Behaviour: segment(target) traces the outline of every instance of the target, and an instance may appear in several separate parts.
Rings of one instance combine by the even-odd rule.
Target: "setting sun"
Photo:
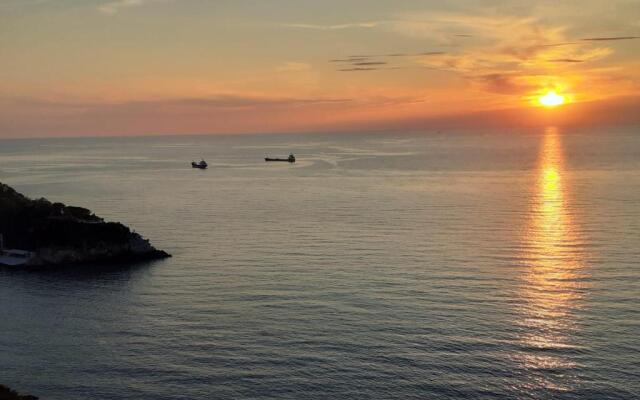
[[[546,107],[554,107],[559,106],[565,103],[565,96],[560,95],[553,91],[551,91],[540,97],[538,100],[540,104]]]

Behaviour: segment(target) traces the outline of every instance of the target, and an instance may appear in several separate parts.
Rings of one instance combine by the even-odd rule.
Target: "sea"
[[[47,400],[133,399],[640,399],[640,126],[412,132],[29,139],[0,139],[0,180],[26,195],[88,208],[106,220],[122,222],[174,256],[170,259],[129,265],[63,267],[48,271],[0,269],[0,383]],[[294,152],[297,163],[265,163],[265,156],[285,156]],[[190,163],[205,158],[208,170],[192,169]]]

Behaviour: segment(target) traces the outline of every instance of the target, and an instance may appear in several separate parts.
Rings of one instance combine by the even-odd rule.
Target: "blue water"
[[[85,207],[110,220],[122,221],[175,256],[165,261],[108,268],[72,268],[48,272],[0,271],[0,383],[48,399],[419,399],[640,399],[640,128],[568,130],[548,129],[491,133],[292,135],[24,140],[0,140],[0,180],[26,194]],[[299,162],[264,164],[263,156],[286,156],[291,150]],[[191,170],[189,162],[204,156],[211,166],[207,171]]]

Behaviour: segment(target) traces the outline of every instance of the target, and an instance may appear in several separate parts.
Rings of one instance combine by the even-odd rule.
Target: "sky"
[[[550,124],[611,124],[640,123],[640,0],[525,1],[463,0],[0,0],[0,137],[19,137],[347,131],[410,129],[440,129],[459,126],[522,126]],[[537,98],[551,90],[565,96],[567,104],[554,110],[541,107]]]

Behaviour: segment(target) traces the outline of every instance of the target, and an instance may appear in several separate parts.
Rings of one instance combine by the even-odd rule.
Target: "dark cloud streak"
[[[350,58],[342,59],[335,59],[329,60],[329,62],[336,63],[348,63],[365,61],[369,59],[371,57],[348,57]]]
[[[354,68],[340,69],[337,71],[342,72],[349,72],[368,71],[373,71],[380,70],[380,68],[368,67],[358,67]]]
[[[396,60],[405,58],[443,55],[447,53],[441,51],[428,51],[430,52],[414,53],[393,53],[373,55],[352,55],[345,58],[338,58],[329,60],[330,63],[336,63],[349,65],[354,68],[340,68],[336,71],[346,72],[361,71],[367,71],[383,69],[406,69],[411,67],[409,66],[397,65],[392,65],[386,68],[363,68],[369,66],[377,66],[393,64],[392,59]]]
[[[426,56],[443,55],[447,53],[440,51],[433,51],[431,52],[426,52],[417,54],[417,56]]]
[[[559,59],[552,59],[548,60],[549,62],[566,63],[581,63],[585,60],[566,58],[561,58]]]
[[[442,55],[447,53],[440,51],[427,51],[429,52],[413,53],[392,53],[388,54],[368,55],[353,55],[348,57],[347,60],[353,60],[363,58],[369,59],[373,58],[400,57],[414,57],[421,56]]]
[[[612,41],[627,40],[640,39],[640,36],[620,36],[616,37],[596,37],[579,39],[582,41]]]
[[[384,65],[388,64],[387,62],[379,61],[367,61],[365,62],[357,62],[352,64],[352,65],[357,66],[369,66],[380,65]]]

